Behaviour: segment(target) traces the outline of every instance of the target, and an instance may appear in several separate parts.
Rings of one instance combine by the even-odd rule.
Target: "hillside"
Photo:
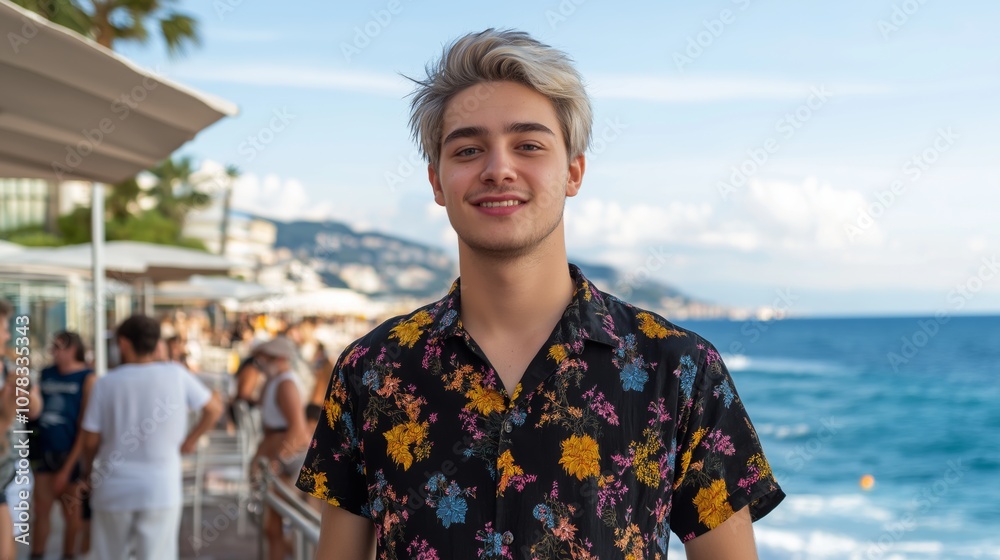
[[[275,222],[277,229],[276,249],[286,248],[297,258],[309,264],[322,278],[327,285],[334,287],[347,287],[375,296],[409,296],[431,300],[440,297],[458,274],[457,264],[441,249],[397,237],[376,232],[357,232],[344,223],[332,221],[322,222],[297,221],[293,222]],[[587,277],[602,290],[616,295],[638,306],[658,311],[674,310],[704,304],[690,299],[677,289],[654,280],[635,282],[613,267],[575,259],[571,254],[570,261],[579,265]]]

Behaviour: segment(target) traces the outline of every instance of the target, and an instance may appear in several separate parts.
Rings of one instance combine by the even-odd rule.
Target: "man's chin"
[[[538,245],[538,243],[523,240],[505,239],[472,239],[462,238],[461,241],[471,253],[485,257],[496,259],[511,259],[518,258],[531,253]]]

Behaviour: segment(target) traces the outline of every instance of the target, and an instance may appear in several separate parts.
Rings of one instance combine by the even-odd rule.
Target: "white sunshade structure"
[[[207,126],[238,111],[234,104],[158,77],[121,56],[69,30],[52,23],[5,0],[0,0],[0,171],[0,177],[95,181],[112,184],[130,178],[165,158]]]
[[[237,114],[236,105],[159,77],[92,41],[4,0],[0,0],[0,177],[93,181],[93,272],[95,333],[104,333],[104,216],[102,183],[116,183],[129,178],[163,160],[199,132],[224,117]],[[106,368],[103,344],[95,344],[95,366],[101,374]]]
[[[182,280],[196,274],[226,274],[238,264],[220,256],[190,249],[130,241],[113,241],[104,243],[105,270],[119,280],[127,283],[139,278],[147,278],[154,282]],[[0,272],[11,266],[87,270],[93,267],[92,252],[89,244],[56,247],[31,248],[5,255],[0,265]]]

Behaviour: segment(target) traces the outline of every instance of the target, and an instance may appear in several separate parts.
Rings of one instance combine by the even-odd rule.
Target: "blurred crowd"
[[[58,504],[65,523],[62,558],[76,558],[92,549],[96,558],[127,558],[130,551],[138,559],[176,559],[183,499],[181,455],[196,451],[200,437],[211,429],[234,429],[239,421],[259,422],[256,432],[262,434],[249,475],[256,476],[257,464],[270,464],[272,472],[290,482],[297,476],[319,417],[335,359],[345,344],[371,325],[340,320],[307,319],[295,321],[265,314],[241,314],[229,325],[214,328],[206,312],[177,310],[155,318],[136,314],[118,325],[109,337],[109,372],[99,378],[93,370],[87,346],[76,332],[57,332],[46,348],[44,369],[34,371],[43,358],[35,354],[30,370],[18,370],[16,351],[8,347],[12,307],[0,299],[0,355],[4,355],[0,387],[0,430],[9,437],[0,439],[0,482],[11,496],[18,496],[14,466],[18,458],[14,435],[16,409],[15,372],[30,373],[31,400],[29,454],[34,483],[30,493],[32,559],[45,556],[51,511]],[[270,559],[281,559],[288,550],[280,517],[265,510],[264,525]],[[0,502],[0,543],[13,543],[17,528],[8,505]],[[0,560],[13,558],[13,546],[0,550]],[[253,415],[237,414],[236,409],[256,411]]]

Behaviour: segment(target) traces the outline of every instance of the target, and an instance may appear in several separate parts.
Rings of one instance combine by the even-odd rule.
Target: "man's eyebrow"
[[[554,132],[546,126],[540,123],[534,122],[515,122],[506,125],[505,132],[508,133],[543,132],[555,136]]]
[[[554,136],[556,135],[551,129],[541,123],[533,122],[516,122],[505,125],[504,132],[509,134],[510,133],[542,132]],[[465,138],[482,137],[489,136],[489,132],[485,127],[479,126],[470,126],[456,129],[450,133],[443,139],[442,144],[445,144],[456,139]]]
[[[483,137],[489,135],[488,131],[485,127],[479,126],[470,126],[456,129],[450,133],[443,139],[442,144],[446,144],[453,140],[463,138]]]

